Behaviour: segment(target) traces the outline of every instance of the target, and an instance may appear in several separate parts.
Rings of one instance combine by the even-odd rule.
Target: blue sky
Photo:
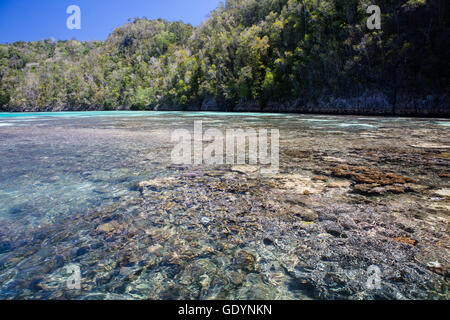
[[[79,40],[104,40],[117,27],[127,22],[129,18],[140,17],[145,17],[149,19],[164,18],[170,21],[180,21],[197,25],[204,21],[210,12],[218,6],[220,0],[0,0],[0,43],[8,43],[16,41],[33,41],[51,38],[62,40],[75,38]],[[66,26],[68,15],[65,10],[71,5],[78,5],[81,10],[81,30],[69,30]]]

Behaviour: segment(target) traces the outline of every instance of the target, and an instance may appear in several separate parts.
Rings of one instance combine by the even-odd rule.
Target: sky
[[[105,40],[115,28],[124,24],[131,18],[138,17],[145,17],[149,19],[163,18],[172,21],[182,21],[196,26],[203,22],[211,11],[218,7],[220,0],[0,0],[0,43],[9,43],[17,41],[36,41],[45,39],[66,40],[75,38],[82,41],[99,40]],[[81,11],[81,29],[68,30],[66,22],[71,15],[65,12],[70,5],[77,5]]]

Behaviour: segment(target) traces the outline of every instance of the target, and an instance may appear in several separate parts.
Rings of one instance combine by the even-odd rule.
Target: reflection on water
[[[447,121],[432,119],[320,116],[238,113],[125,112],[71,112],[55,113],[0,114],[0,298],[49,299],[230,299],[447,298],[448,238],[450,133]],[[171,131],[181,128],[193,129],[194,120],[203,120],[203,128],[278,128],[280,132],[280,175],[260,177],[252,170],[235,169],[231,166],[209,167],[204,166],[188,167],[170,165]],[[372,265],[378,265],[383,271],[383,288],[377,291],[366,289],[367,269]],[[66,289],[66,266],[77,264],[82,271],[82,290]]]

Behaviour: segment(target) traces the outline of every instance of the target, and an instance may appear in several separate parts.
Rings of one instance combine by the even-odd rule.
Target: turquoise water
[[[41,112],[19,113],[10,113],[0,112],[0,118],[40,118],[51,117],[62,118],[85,117],[163,117],[167,115],[181,115],[185,117],[221,116],[239,116],[271,117],[278,116],[289,117],[289,115],[283,114],[273,114],[251,113],[233,113],[211,112],[206,113],[198,112],[186,112],[166,111],[168,112],[160,111],[86,111],[81,112]]]
[[[90,112],[41,112],[19,113],[0,113],[0,118],[32,118],[55,117],[60,118],[83,117],[91,117],[120,116],[128,117],[133,116],[144,116],[152,114],[153,115],[158,115],[158,112],[140,112],[118,111],[94,111]],[[161,112],[161,115],[164,115],[164,112]]]

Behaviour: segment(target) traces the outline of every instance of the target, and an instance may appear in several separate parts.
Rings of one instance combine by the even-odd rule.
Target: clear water
[[[226,207],[228,217],[245,206],[241,201],[251,203],[248,212],[258,207],[260,199],[253,192],[266,192],[271,181],[258,182],[251,187],[251,192],[236,194],[221,190],[211,192],[209,186],[231,179],[240,183],[240,177],[227,166],[216,168],[198,167],[181,169],[170,165],[171,133],[178,128],[193,129],[194,120],[202,120],[204,128],[279,128],[281,133],[281,173],[286,174],[318,175],[329,157],[342,159],[350,164],[371,165],[375,162],[354,150],[396,148],[404,153],[406,148],[414,160],[415,152],[411,146],[425,142],[441,145],[440,152],[445,154],[450,143],[448,122],[435,119],[413,119],[237,113],[123,112],[68,112],[64,113],[0,113],[0,240],[9,247],[0,252],[0,298],[95,298],[100,299],[181,298],[196,299],[219,298],[306,299],[313,298],[307,288],[292,284],[292,273],[279,266],[293,257],[293,236],[282,232],[283,224],[293,224],[278,217],[255,218],[264,234],[272,231],[278,238],[280,249],[261,246],[262,235],[250,232],[239,233],[244,243],[229,242],[236,248],[246,249],[257,257],[258,272],[237,267],[227,260],[235,260],[236,249],[221,257],[204,253],[220,251],[227,243],[218,241],[214,232],[204,234],[200,221],[202,217],[217,218]],[[435,189],[448,188],[448,179],[436,179],[433,172],[444,169],[448,158],[443,157],[439,162],[424,168],[405,166],[404,160],[383,160],[390,170],[418,178],[422,184]],[[96,232],[99,223],[98,216],[108,216],[112,210],[128,221],[127,228],[139,225],[136,238],[118,237],[110,241]],[[168,189],[144,198],[134,186],[141,181],[164,179],[168,177],[180,179],[181,188],[174,190]],[[64,289],[64,267],[71,263],[81,265],[84,279],[92,279],[83,290],[71,293]],[[364,203],[330,189],[313,196],[316,207],[347,203]],[[203,270],[197,279],[192,264],[171,263],[173,252],[195,251],[199,248],[192,263]],[[127,250],[128,245],[134,248],[137,262],[126,264],[117,263]],[[282,152],[296,150],[310,153],[310,158],[302,162]],[[227,285],[219,274],[227,274],[228,279],[245,277],[241,285]],[[85,246],[90,248],[89,254],[78,256],[69,250]],[[142,265],[153,259],[158,259],[152,271],[142,271]],[[163,247],[161,256],[154,257],[147,249],[156,246]],[[98,275],[108,273],[104,269],[117,271],[100,281]],[[423,203],[425,197],[416,195],[407,199]],[[196,241],[188,240],[187,233],[196,230]],[[64,262],[54,266],[54,256],[61,256]],[[157,232],[150,244],[144,235]],[[127,272],[138,271],[139,275],[127,279]],[[107,246],[96,248],[96,241],[106,241]],[[159,219],[153,213],[163,211]],[[178,207],[174,212],[165,208]],[[71,228],[77,231],[75,235],[69,232]],[[272,196],[264,194],[264,201]],[[191,249],[181,249],[184,244]]]

